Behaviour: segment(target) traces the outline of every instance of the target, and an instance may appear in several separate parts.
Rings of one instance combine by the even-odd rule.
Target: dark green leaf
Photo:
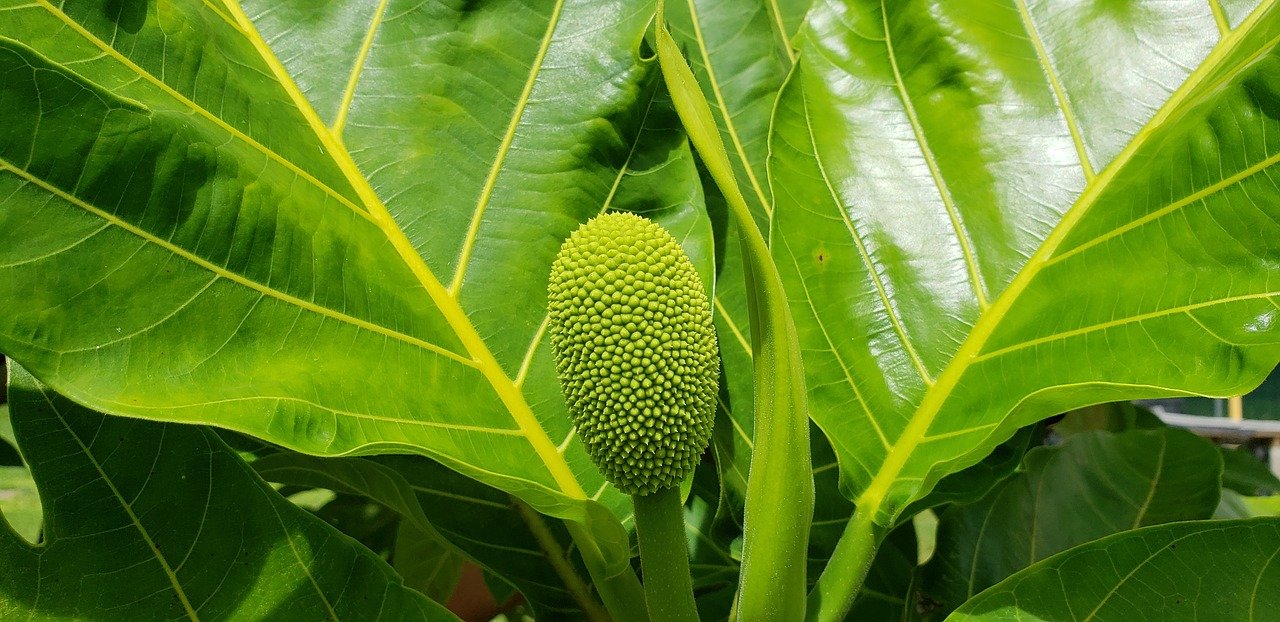
[[[976,594],[1040,560],[1070,548],[1118,532],[1161,523],[1210,518],[1218,504],[1221,461],[1214,445],[1186,431],[1168,428],[1113,433],[1097,431],[1072,435],[1062,446],[1037,448],[1026,455],[1025,471],[1007,481],[988,496],[974,504],[951,507],[940,515],[937,546],[933,559],[923,567],[919,584],[922,602],[931,602],[937,620]]]
[[[913,594],[913,584],[918,558],[918,551],[915,527],[909,523],[892,530],[881,545],[850,613],[850,619],[876,621],[909,620],[916,605]]]
[[[900,521],[908,520],[922,510],[945,504],[962,504],[972,502],[984,496],[1012,474],[1018,467],[1029,449],[1039,444],[1044,429],[1042,425],[1034,424],[1023,428],[1010,439],[998,446],[980,462],[972,466],[944,477],[927,496],[911,505],[903,513]]]
[[[1067,551],[1026,569],[972,599],[947,620],[957,622],[1128,620],[1134,622],[1178,622],[1196,620],[1268,620],[1280,609],[1280,519],[1255,519],[1249,520],[1177,523],[1121,533]]]
[[[0,618],[145,620],[158,618],[275,620],[280,619],[337,620],[343,619],[456,620],[446,609],[408,588],[382,559],[278,495],[209,430],[199,427],[156,423],[104,416],[76,405],[39,384],[23,370],[12,365],[9,385],[16,434],[45,504],[45,543],[32,547],[5,528],[0,531]]]
[[[325,487],[361,495],[376,501],[400,514],[405,522],[452,547],[519,589],[531,603],[548,613],[577,611],[581,606],[598,609],[599,605],[584,584],[585,572],[576,559],[569,559],[570,535],[558,521],[549,521],[530,510],[522,511],[510,495],[453,472],[425,458],[406,456],[387,456],[375,458],[320,458],[284,452],[258,459],[252,466],[269,481]]]
[[[1269,469],[1268,465],[1246,448],[1229,449],[1223,448],[1222,455],[1224,466],[1222,486],[1245,496],[1260,496],[1280,494],[1280,479]]]
[[[1106,403],[1089,406],[1070,411],[1052,426],[1053,432],[1060,438],[1083,432],[1098,430],[1117,432],[1134,429],[1153,429],[1166,427],[1164,423],[1148,409],[1128,401]]]

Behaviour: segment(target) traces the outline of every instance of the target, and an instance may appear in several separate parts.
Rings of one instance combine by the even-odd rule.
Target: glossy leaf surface
[[[1122,533],[1066,551],[1032,566],[977,596],[947,620],[957,622],[1122,620],[1172,622],[1188,620],[1262,620],[1280,609],[1280,518],[1229,521],[1177,523]]]
[[[791,294],[803,345],[814,418],[835,444],[848,489],[884,525],[949,473],[975,462],[1021,425],[1085,404],[1133,397],[1190,393],[1229,394],[1255,385],[1277,364],[1280,225],[1275,164],[1280,161],[1280,84],[1275,81],[1280,14],[1272,1],[1254,7],[1234,5],[1224,21],[1206,2],[1154,6],[1012,1],[997,2],[821,2],[810,13],[797,70],[783,91],[774,120],[770,167],[776,202],[773,251]]]
[[[0,531],[0,617],[8,619],[77,619],[109,615],[114,619],[152,619],[161,614],[169,618],[270,620],[282,617],[316,619],[457,620],[447,610],[407,587],[385,562],[364,547],[282,498],[209,429],[103,416],[69,402],[15,366],[9,372],[15,431],[45,503],[44,544],[35,548],[6,528]]]

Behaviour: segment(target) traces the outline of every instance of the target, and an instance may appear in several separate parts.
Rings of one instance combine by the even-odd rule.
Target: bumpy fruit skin
[[[609,213],[583,224],[565,241],[553,265],[549,283],[550,332],[561,385],[574,424],[590,456],[609,481],[628,494],[643,495],[679,484],[698,462],[710,439],[720,364],[711,310],[701,279],[678,242],[658,224],[630,213]]]

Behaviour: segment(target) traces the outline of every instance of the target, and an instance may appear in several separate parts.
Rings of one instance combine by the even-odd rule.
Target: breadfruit
[[[679,484],[699,460],[709,441],[718,387],[719,357],[711,310],[702,281],[677,240],[657,223],[629,213],[610,213],[596,217],[578,228],[563,244],[553,264],[549,282],[549,329],[560,383],[573,423],[591,458],[609,481],[626,493],[642,495]]]

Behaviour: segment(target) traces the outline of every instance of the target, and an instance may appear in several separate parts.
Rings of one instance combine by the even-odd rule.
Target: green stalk
[[[808,596],[807,622],[838,622],[845,619],[870,569],[880,543],[887,531],[875,523],[871,513],[858,509],[848,523],[817,583]]]
[[[594,599],[589,586],[578,574],[567,555],[554,536],[541,515],[529,505],[513,495],[511,495],[512,506],[525,522],[548,561],[561,579],[571,596],[590,622],[608,622],[610,617],[601,604]]]
[[[568,520],[563,522],[568,529],[592,578],[593,583],[611,617],[617,622],[650,622],[641,585],[636,575],[629,566],[620,572],[610,573],[605,560],[594,539],[584,526],[574,521]]]
[[[755,370],[755,404],[754,443],[746,499],[743,554],[735,612],[736,619],[754,622],[775,620],[790,622],[805,618],[807,549],[814,502],[806,386],[795,326],[777,267],[734,178],[734,174],[709,105],[663,20],[664,3],[659,0],[656,27],[657,56],[673,102],[691,141],[728,202],[731,220],[738,230],[743,253]]]
[[[697,622],[698,618],[693,593],[680,491],[678,486],[659,490],[648,495],[633,495],[635,520],[642,567],[644,592],[650,615],[654,621]]]

